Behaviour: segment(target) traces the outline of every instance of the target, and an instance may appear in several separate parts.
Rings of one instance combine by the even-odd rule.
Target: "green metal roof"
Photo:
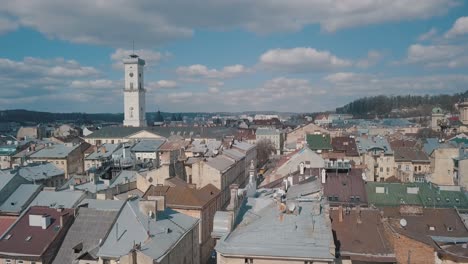
[[[368,203],[377,206],[398,206],[403,204],[437,208],[451,208],[455,207],[460,208],[468,208],[468,201],[465,195],[460,191],[454,191],[442,190],[436,185],[429,183],[407,183],[409,184],[397,183],[366,182],[366,190],[368,198]],[[417,193],[408,193],[408,188],[418,188]],[[378,189],[384,193],[378,193]]]
[[[307,137],[307,143],[310,149],[313,150],[331,150],[332,148],[330,137],[329,135],[321,134],[308,134]]]

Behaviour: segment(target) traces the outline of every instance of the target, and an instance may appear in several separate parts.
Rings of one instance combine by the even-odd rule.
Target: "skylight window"
[[[10,234],[6,235],[4,238],[5,240],[9,240],[10,239],[12,235]]]
[[[25,241],[30,241],[32,237],[33,236],[29,236],[25,238]]]

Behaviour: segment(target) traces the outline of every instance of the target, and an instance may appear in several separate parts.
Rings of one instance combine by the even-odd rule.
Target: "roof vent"
[[[400,220],[400,223],[401,227],[406,227],[407,225],[407,220],[403,218]]]

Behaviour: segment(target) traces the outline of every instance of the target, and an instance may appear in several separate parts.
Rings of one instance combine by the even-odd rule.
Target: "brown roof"
[[[256,139],[255,130],[253,129],[239,129],[236,135],[235,134],[235,139],[242,141],[243,140],[254,140]]]
[[[395,140],[390,140],[389,143],[392,149],[406,147],[416,147],[417,143],[417,140],[415,139],[393,139]]]
[[[159,151],[169,151],[178,150],[186,147],[189,143],[184,140],[179,140],[175,141],[167,141],[163,144],[160,146]]]
[[[345,173],[337,172],[339,173],[331,172],[327,172],[326,182],[324,185],[324,194],[329,200],[329,197],[337,197],[338,201],[331,200],[330,203],[351,203],[351,196],[359,196],[359,204],[367,204],[367,196],[365,188],[365,183],[362,177],[363,170],[359,169],[351,169],[349,173],[343,172]]]
[[[6,234],[6,236],[0,242],[0,255],[30,255],[33,257],[41,257],[52,243],[58,238],[61,232],[66,232],[69,226],[70,225],[64,224],[65,228],[60,226],[60,216],[63,215],[66,223],[72,219],[74,214],[74,209],[64,209],[60,212],[56,209],[43,206],[33,206],[22,216]],[[29,215],[49,215],[51,218],[51,224],[45,229],[39,226],[30,226],[29,219]],[[8,240],[5,238],[11,235]]]
[[[421,150],[414,148],[395,148],[394,151],[394,157],[395,161],[405,161],[412,162],[416,161],[423,162],[430,162],[430,161],[426,153]]]
[[[391,245],[384,235],[384,227],[381,221],[379,210],[367,209],[361,209],[360,212],[361,223],[358,223],[359,210],[355,209],[349,211],[351,212],[347,215],[343,209],[343,222],[339,221],[339,209],[330,211],[330,216],[332,220],[332,228],[335,235],[335,243],[342,256],[349,257],[356,260],[376,262],[395,262],[395,256]],[[358,254],[361,256],[352,256]]]
[[[143,198],[147,198],[150,196],[165,196],[167,206],[172,208],[197,207],[202,207],[206,205],[209,201],[217,196],[221,192],[213,184],[209,184],[204,187],[200,189],[191,188],[187,186],[179,186],[177,185],[173,187],[169,186],[157,186],[151,185],[148,189],[143,196]]]
[[[7,231],[10,226],[16,221],[17,217],[15,216],[0,216],[0,236],[6,231]]]
[[[335,151],[343,152],[348,156],[359,156],[355,140],[354,138],[346,137],[336,137],[332,138],[331,143],[334,152]]]
[[[388,218],[388,222],[391,226],[393,231],[429,245],[436,246],[430,236],[459,237],[468,237],[468,231],[455,209],[440,209],[424,208],[422,214],[416,215],[401,215],[399,208],[388,208],[384,208],[384,216]],[[403,217],[406,220],[407,224],[404,228],[400,225],[400,221]],[[434,227],[434,230],[430,230],[430,227]]]

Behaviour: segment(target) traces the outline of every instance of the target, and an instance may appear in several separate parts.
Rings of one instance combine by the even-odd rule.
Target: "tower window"
[[[141,77],[141,73],[139,73],[139,77]]]
[[[139,88],[141,89],[142,88],[141,81],[139,84]]]
[[[130,89],[133,89],[133,82],[130,82]]]

